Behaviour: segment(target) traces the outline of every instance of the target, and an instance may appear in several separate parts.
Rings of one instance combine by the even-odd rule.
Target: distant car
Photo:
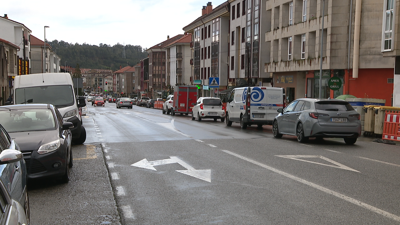
[[[146,106],[147,105],[147,101],[151,98],[147,97],[143,97],[137,101],[137,106]]]
[[[94,100],[95,96],[87,96],[87,100],[88,102],[92,102]]]
[[[105,106],[105,102],[103,98],[101,97],[97,97],[94,101],[94,106],[103,106],[104,107]]]
[[[344,138],[346,144],[351,145],[356,142],[361,133],[361,129],[360,114],[346,101],[334,99],[330,100],[326,99],[321,99],[301,98],[292,102],[285,108],[278,109],[279,114],[275,118],[273,125],[273,135],[277,138],[281,138],[283,134],[297,136],[297,140],[300,142],[306,142],[311,137],[315,137],[318,139],[322,139],[326,137]]]
[[[139,98],[135,97],[131,99],[133,104],[136,105],[136,103],[138,99]]]
[[[217,119],[220,119],[223,123],[225,119],[225,110],[224,106],[223,106],[220,98],[212,97],[200,97],[197,101],[195,106],[193,107],[192,112],[192,120],[196,120],[201,121],[201,120],[207,118],[211,118],[215,120],[213,121],[217,121]]]
[[[0,123],[0,191],[1,218],[1,224],[29,224],[30,216],[29,198],[28,197],[26,164],[19,146],[10,136],[3,126]],[[0,122],[1,123],[8,118],[3,116],[0,118]],[[10,115],[10,111],[7,110],[8,116]]]
[[[132,107],[133,104],[130,98],[120,98],[116,103],[116,108],[126,107],[132,109],[133,105]]]
[[[73,165],[72,148],[71,146],[72,136],[70,129],[74,127],[72,122],[64,122],[59,110],[51,104],[33,104],[21,105],[23,104],[4,107],[0,107],[0,120],[3,125],[10,135],[18,144],[26,162],[27,168],[27,175],[28,179],[43,178],[53,177],[59,179],[64,183],[69,182],[70,176],[70,169]]]
[[[112,97],[109,97],[108,100],[109,103],[115,103],[116,101],[116,99]]]
[[[173,101],[174,95],[169,95],[166,100],[163,104],[163,106],[162,113],[165,114],[165,113],[168,114],[170,113],[173,106]]]
[[[157,100],[153,99],[149,99],[148,101],[147,99],[146,106],[148,108],[154,108],[154,102]]]

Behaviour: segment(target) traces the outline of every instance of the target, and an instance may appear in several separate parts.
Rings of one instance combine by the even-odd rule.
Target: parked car
[[[105,102],[103,98],[101,97],[99,97],[95,99],[94,102],[94,106],[103,106],[104,107],[105,106]]]
[[[154,102],[157,100],[153,99],[150,99],[146,101],[146,107],[149,108],[154,108]]]
[[[117,108],[126,107],[132,109],[132,106],[133,104],[130,98],[120,98],[118,102],[117,100],[116,107]]]
[[[360,114],[346,101],[334,99],[332,100],[326,100],[306,98],[301,98],[292,102],[285,108],[278,109],[279,114],[275,118],[273,125],[273,133],[274,137],[279,138],[284,134],[297,136],[297,140],[300,142],[306,142],[311,137],[315,137],[319,139],[326,137],[344,138],[346,144],[351,145],[355,143],[361,134],[361,129]]]
[[[137,104],[137,106],[146,106],[147,105],[147,101],[151,98],[147,97],[143,97],[140,99],[138,99]]]
[[[138,99],[139,98],[135,97],[131,99],[133,104],[136,105]]]
[[[51,177],[60,178],[63,183],[69,182],[70,170],[73,165],[73,160],[71,148],[72,136],[70,129],[73,128],[73,123],[64,121],[58,109],[50,104],[30,104],[24,105],[20,105],[4,106],[0,107],[0,114],[1,122],[10,135],[18,144],[26,162],[27,172],[28,179]]]
[[[0,117],[0,191],[0,203],[2,211],[1,212],[1,224],[29,224],[30,216],[29,199],[28,197],[26,164],[22,153],[20,150],[19,146],[10,136],[6,129],[1,125],[3,121],[7,119],[7,117]]]
[[[192,112],[192,120],[196,120],[201,121],[201,120],[206,118],[210,118],[214,119],[215,122],[219,118],[223,123],[225,119],[225,107],[223,106],[220,98],[212,97],[200,97],[197,101],[195,106],[193,107]]]
[[[92,102],[94,100],[95,96],[87,96],[87,100],[88,102]]]
[[[174,95],[169,95],[166,100],[163,104],[163,106],[162,113],[165,114],[165,113],[168,114],[170,113],[173,106],[173,103]]]

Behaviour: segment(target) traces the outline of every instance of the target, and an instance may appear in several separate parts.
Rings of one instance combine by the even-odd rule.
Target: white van
[[[262,86],[258,87],[244,87],[234,88],[228,96],[228,101],[226,107],[226,125],[231,126],[233,121],[240,123],[241,128],[244,129],[253,124],[257,124],[259,129],[261,129],[263,125],[272,125],[273,122],[276,115],[278,115],[277,108],[284,108],[284,89],[276,87],[267,87]]]
[[[41,73],[39,74],[32,74],[15,76],[14,83],[14,104],[49,103],[47,104],[52,104],[58,108],[63,117],[64,121],[72,122],[75,128],[71,129],[73,142],[77,144],[81,144],[85,142],[86,138],[86,131],[82,123],[82,119],[78,108],[86,106],[85,98],[83,97],[75,98],[75,96],[72,79],[70,73]]]

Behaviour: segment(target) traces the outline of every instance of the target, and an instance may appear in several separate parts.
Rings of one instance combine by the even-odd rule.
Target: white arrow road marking
[[[330,167],[347,170],[360,173],[360,172],[344,165],[327,158],[322,156],[314,155],[275,155],[278,157],[286,158],[301,161],[316,164]],[[319,158],[326,161],[331,163],[332,164],[327,164],[316,162],[311,161],[302,159],[302,158],[306,158],[310,159],[315,158]],[[330,165],[333,164],[335,165]]]
[[[130,166],[132,166],[157,171],[155,167],[156,166],[170,164],[177,163],[181,165],[183,167],[187,169],[185,170],[175,170],[178,172],[187,175],[209,182],[211,182],[211,169],[199,170],[194,169],[194,168],[182,160],[177,157],[173,156],[172,155],[169,159],[165,159],[152,161],[148,161],[146,158],[135,163]]]

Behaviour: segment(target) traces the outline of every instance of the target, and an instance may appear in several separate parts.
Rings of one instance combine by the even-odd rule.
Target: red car
[[[94,105],[95,106],[103,106],[104,108],[105,104],[104,99],[101,97],[97,97],[99,98],[95,98]]]
[[[116,99],[114,98],[108,98],[108,102],[111,103],[115,103],[116,101]]]

